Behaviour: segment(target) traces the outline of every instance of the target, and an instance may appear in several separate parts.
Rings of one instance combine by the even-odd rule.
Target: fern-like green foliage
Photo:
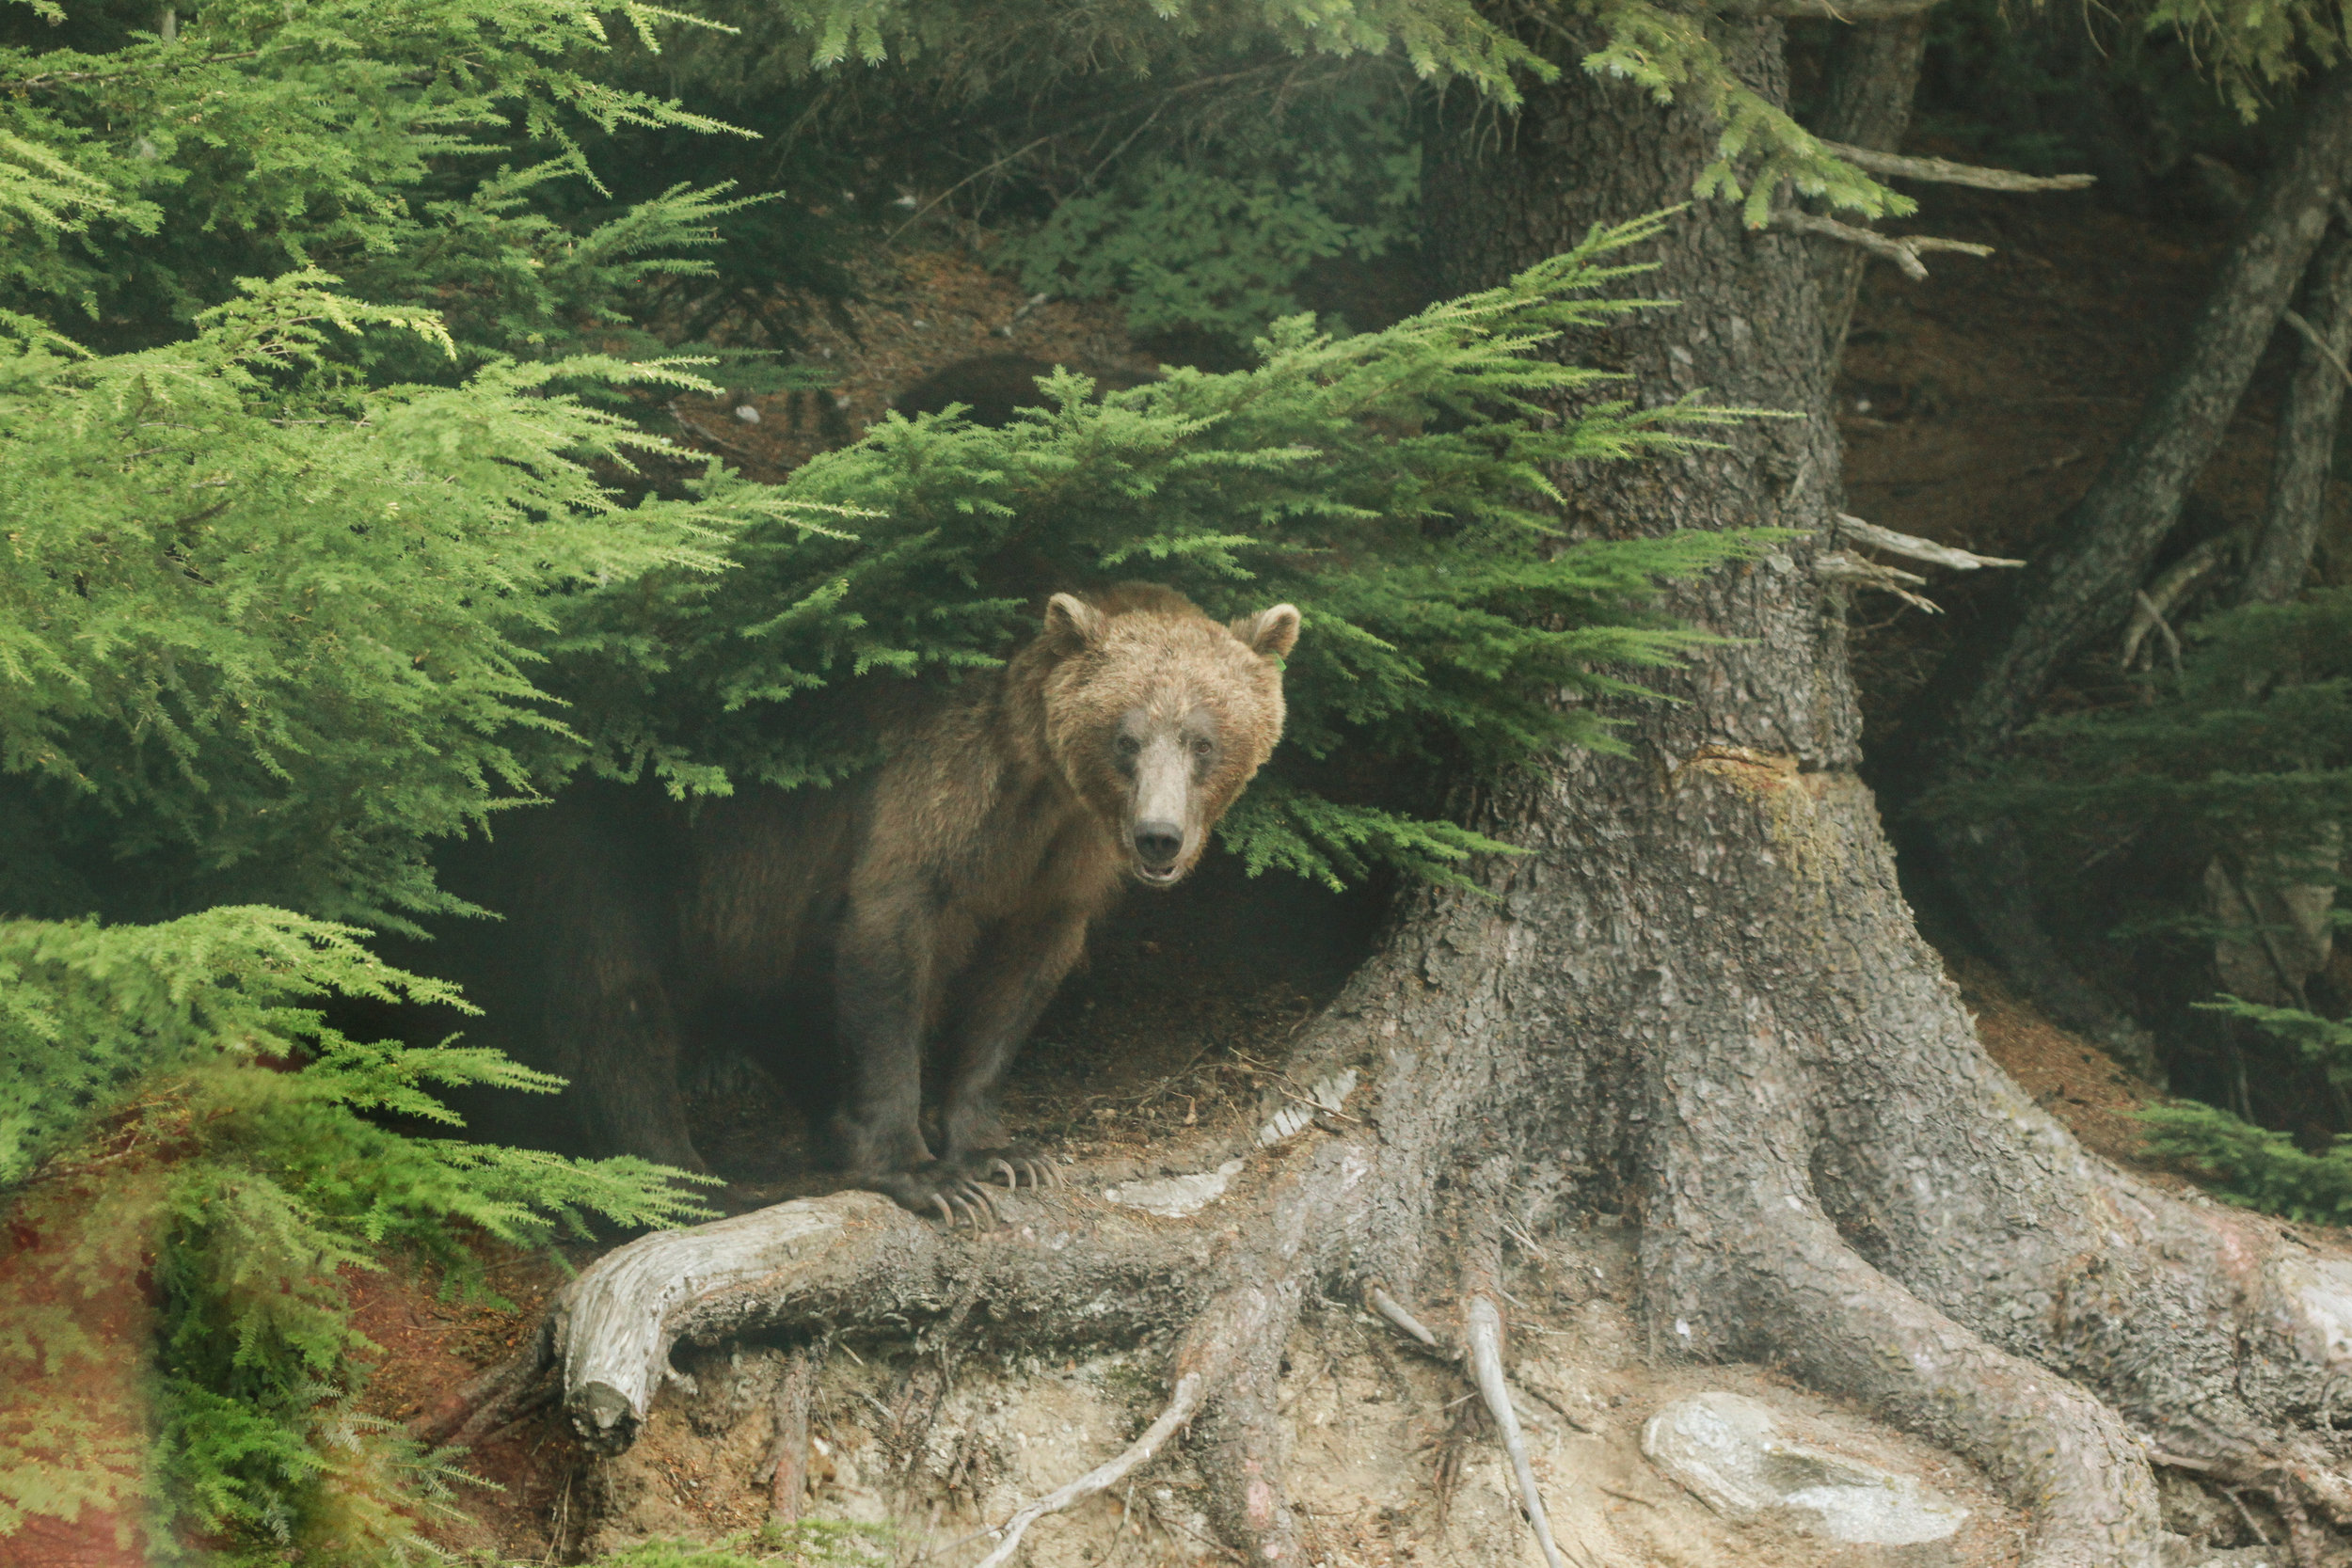
[[[2263,1129],[2215,1106],[2182,1100],[2143,1112],[2149,1152],[2195,1173],[2220,1198],[2241,1206],[2301,1221],[2335,1225],[2352,1222],[2352,1150],[2341,1139],[2325,1152],[2313,1153],[2299,1148],[2289,1132]]]
[[[689,363],[624,360],[626,294],[642,279],[692,272],[726,198],[685,189],[581,221],[558,196],[592,181],[574,135],[629,124],[716,132],[716,124],[596,78],[605,18],[503,0],[268,3],[158,12],[152,7],[15,8],[0,23],[0,1201],[40,1247],[0,1278],[53,1274],[9,1307],[0,1354],[0,1559],[29,1516],[103,1508],[146,1528],[151,1556],[375,1565],[400,1556],[452,1470],[355,1406],[368,1348],[349,1325],[341,1279],[402,1257],[437,1263],[457,1289],[478,1288],[472,1243],[542,1243],[566,1228],[671,1224],[701,1212],[670,1174],[632,1161],[586,1164],[464,1142],[437,1095],[463,1085],[541,1092],[556,1085],[486,1050],[373,1045],[325,1024],[327,1001],[454,1001],[443,987],[372,958],[360,929],[451,908],[426,869],[428,845],[563,777],[584,749],[532,676],[565,599],[649,570],[719,571],[729,533],[790,504],[705,463],[682,461],[622,413],[636,388],[708,389]],[[57,1391],[144,1358],[89,1327],[144,1277],[155,1303],[151,1412],[108,1422]],[[664,478],[660,496],[616,494],[648,461]],[[650,29],[653,10],[605,13]]]
[[[323,267],[347,279],[356,294],[377,305],[432,305],[461,341],[516,355],[540,342],[573,348],[583,326],[611,324],[621,288],[643,273],[699,266],[689,248],[716,212],[714,193],[676,192],[585,233],[557,230],[533,214],[529,192],[550,179],[595,182],[577,150],[580,135],[626,126],[723,130],[719,123],[649,93],[615,87],[593,68],[614,24],[643,40],[688,19],[664,9],[622,4],[604,13],[512,1],[229,0],[177,11],[170,38],[154,31],[156,8],[114,1],[56,12],[54,28],[15,7],[0,51],[0,196],[19,216],[0,255],[0,304],[36,312],[65,305],[115,348],[155,342],[234,294],[236,278]]]
[[[159,1449],[146,1463],[150,1515],[164,1558],[187,1529],[276,1553],[298,1545],[302,1561],[372,1563],[402,1545],[447,1465],[351,1409],[358,1362],[371,1347],[349,1324],[339,1275],[396,1256],[438,1264],[456,1290],[483,1289],[469,1236],[535,1245],[598,1217],[626,1227],[675,1223],[703,1212],[667,1171],[629,1158],[592,1163],[395,1132],[385,1117],[455,1125],[435,1091],[476,1085],[546,1093],[560,1085],[491,1051],[454,1045],[420,1049],[362,1043],[327,1027],[317,1005],[333,996],[455,1002],[446,987],[372,958],[351,929],[269,909],[221,907],[151,927],[12,921],[0,927],[0,1185],[23,1193],[115,1169],[152,1192],[135,1218],[146,1234],[110,1242],[151,1249],[159,1321]],[[82,1352],[72,1324],[12,1321],[0,1355],[26,1384]],[[19,1478],[40,1468],[0,1430],[0,1474]]]
[[[326,341],[376,329],[440,342],[437,318],[353,302],[318,273],[295,273],[204,313],[192,339],[131,354],[91,356],[29,322],[0,328],[0,752],[1,796],[26,827],[0,849],[0,908],[154,919],[213,900],[284,902],[314,914],[383,923],[446,905],[422,861],[427,839],[479,822],[498,797],[529,794],[533,770],[568,746],[562,720],[530,681],[532,648],[566,592],[664,564],[689,573],[718,567],[715,546],[740,521],[787,509],[780,499],[711,469],[694,495],[623,507],[599,476],[661,445],[575,393],[584,384],[701,385],[687,369],[588,356],[540,363],[491,361],[456,385],[369,387],[322,373]]]
[[[2042,863],[2063,866],[2137,845],[2161,846],[2167,864],[2195,868],[2217,862],[2241,889],[2337,882],[2334,864],[2314,864],[2314,845],[2330,845],[2352,810],[2352,591],[2330,588],[2288,604],[2242,606],[2195,624],[2181,665],[2148,676],[2141,702],[2046,719],[2026,731],[2016,752],[1986,777],[1926,801],[1928,810],[2006,816],[2028,835]],[[2225,1196],[2274,1212],[2340,1223],[2352,1210],[2352,1149],[2314,1152],[2215,1107],[2182,1101],[2150,1112],[2153,1150],[2194,1166]],[[2227,997],[2203,1006],[2251,1026],[2246,1049],[2270,1073],[2319,1089],[2352,1089],[2352,1023]],[[2194,875],[2179,877],[2118,934],[2224,938],[2259,948],[2266,933],[2218,920]]]
[[[838,531],[810,527],[807,510],[739,533],[727,574],[660,573],[574,600],[557,650],[560,684],[612,773],[651,768],[677,791],[829,783],[874,759],[863,707],[873,681],[989,668],[1035,626],[1031,599],[1043,589],[1143,578],[1175,584],[1219,618],[1288,599],[1305,612],[1305,631],[1287,681],[1291,718],[1275,781],[1253,791],[1221,831],[1248,860],[1333,879],[1380,861],[1436,875],[1482,844],[1447,824],[1408,819],[1316,783],[1345,761],[1506,768],[1555,745],[1611,746],[1609,726],[1583,699],[1629,692],[1623,669],[1675,660],[1701,640],[1644,610],[1660,578],[1687,575],[1757,547],[1761,536],[1732,532],[1571,544],[1552,523],[1550,466],[1678,451],[1745,412],[1688,402],[1637,407],[1604,374],[1548,358],[1541,350],[1567,327],[1597,325],[1644,304],[1605,292],[1644,269],[1617,254],[1658,235],[1662,218],[1611,229],[1495,290],[1438,306],[1384,331],[1334,340],[1294,317],[1262,341],[1259,368],[1223,375],[1189,370],[1097,400],[1084,379],[1062,372],[1041,385],[1038,409],[997,430],[948,416],[887,420],[855,446],[810,461],[781,487],[787,500],[842,517]],[[1573,417],[1556,415],[1552,399],[1582,399]]]

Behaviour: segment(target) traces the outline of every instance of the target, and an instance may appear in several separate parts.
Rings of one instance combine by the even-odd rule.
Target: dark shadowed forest
[[[17,1],[0,26],[0,1564],[463,1564],[692,1568],[1253,1563],[1646,1568],[2340,1568],[2352,1562],[2352,486],[2333,469],[2352,373],[2352,33],[2309,0],[2040,8],[1984,0],[805,0],[590,9],[526,0]]]

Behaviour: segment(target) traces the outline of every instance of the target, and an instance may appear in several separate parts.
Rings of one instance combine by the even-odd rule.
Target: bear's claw
[[[1022,1146],[1016,1145],[969,1152],[952,1158],[952,1162],[965,1179],[985,1185],[1000,1176],[1008,1189],[1018,1190],[1025,1185],[1033,1190],[1064,1185],[1051,1160],[1042,1154]]]
[[[915,1169],[865,1177],[859,1183],[888,1196],[915,1214],[937,1215],[952,1229],[968,1222],[975,1230],[992,1228],[1001,1222],[985,1187],[948,1162],[932,1162]]]

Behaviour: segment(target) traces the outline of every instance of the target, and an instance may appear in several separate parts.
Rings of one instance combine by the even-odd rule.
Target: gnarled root
[[[530,1340],[511,1358],[490,1369],[451,1397],[407,1422],[407,1435],[429,1448],[468,1447],[554,1397],[554,1386],[547,1377],[554,1359],[552,1321],[544,1318]]]
[[[1972,1459],[2034,1516],[2026,1568],[2138,1568],[2153,1561],[2160,1532],[2155,1489],[2139,1443],[2115,1411],[2062,1377],[1999,1349],[1912,1294],[1855,1255],[1827,1221],[1810,1212],[1774,1212],[1767,1205],[1742,1231],[1747,1239],[1736,1255],[1740,1308],[1807,1383],[1862,1399],[1891,1419]]]
[[[1271,1562],[1291,1557],[1290,1523],[1265,1444],[1273,1430],[1269,1373],[1279,1363],[1280,1346],[1299,1310],[1296,1288],[1252,1287],[1226,1292],[1200,1315],[1176,1354],[1170,1402],[1145,1433],[1118,1456],[1013,1513],[997,1531],[998,1544],[977,1568],[997,1568],[1011,1556],[1031,1523],[1105,1491],[1155,1455],[1168,1439],[1211,1402],[1220,1410],[1200,1459],[1214,1481],[1228,1473],[1241,1476],[1241,1502],[1212,1506],[1212,1514],[1230,1535],[1254,1543],[1254,1556]]]

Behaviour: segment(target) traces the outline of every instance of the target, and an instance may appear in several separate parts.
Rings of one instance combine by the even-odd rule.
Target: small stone
[[[1969,1512],[1917,1480],[1782,1437],[1770,1406],[1732,1392],[1709,1391],[1675,1402],[1656,1413],[1644,1428],[1642,1449],[1653,1463],[1719,1513],[1735,1519],[1772,1512],[1804,1532],[1851,1544],[1906,1545],[1942,1540],[1956,1532]]]

